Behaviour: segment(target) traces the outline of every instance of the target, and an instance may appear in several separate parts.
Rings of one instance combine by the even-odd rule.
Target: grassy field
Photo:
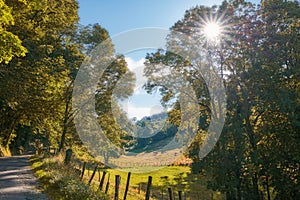
[[[109,177],[110,182],[108,191],[109,199],[113,199],[115,188],[115,176],[119,174],[121,178],[120,187],[120,198],[123,199],[125,189],[128,175],[128,171],[132,172],[130,182],[127,200],[140,200],[145,199],[145,193],[149,176],[152,176],[151,200],[168,199],[167,192],[169,187],[173,189],[175,199],[178,199],[178,190],[182,191],[187,200],[195,200],[199,199],[204,200],[219,200],[224,199],[220,193],[209,190],[206,187],[207,177],[198,174],[194,175],[190,173],[190,168],[186,166],[149,167],[145,167],[125,169],[120,170],[116,169],[99,169],[94,177],[94,178],[90,188],[87,184],[93,172],[94,165],[89,165],[85,173],[83,181],[80,181],[80,170],[74,171],[74,165],[64,166],[62,156],[43,159],[32,159],[32,166],[43,187],[52,199],[76,199],[80,200],[89,199],[99,199],[93,191],[98,191],[100,178],[101,178],[105,170],[106,174],[103,191],[104,191]],[[138,173],[147,171],[147,173]]]
[[[148,176],[152,176],[152,187],[151,191],[152,197],[151,199],[167,199],[167,191],[168,187],[172,188],[176,198],[177,197],[177,193],[180,189],[186,195],[186,199],[197,200],[195,199],[208,200],[214,199],[217,200],[223,199],[221,194],[217,192],[210,190],[206,189],[206,184],[207,178],[203,176],[197,175],[190,175],[190,167],[176,166],[166,166],[168,167],[158,168],[153,167],[149,168],[140,168],[139,171],[152,171],[148,173],[138,173],[136,169],[134,173],[131,173],[130,186],[127,200],[136,200],[145,199],[145,193],[148,180]],[[116,174],[121,176],[120,191],[120,196],[123,197],[126,185],[128,173],[127,171],[132,171],[129,169],[122,169],[122,171],[115,169],[101,169],[100,172],[100,178],[105,170],[107,172],[106,179],[104,185],[106,185],[108,178],[108,174],[110,177],[110,183],[109,194],[113,196],[114,190],[115,178]],[[97,187],[99,186],[99,174],[98,172],[94,179],[94,186]],[[92,169],[88,172],[86,172],[86,182],[92,173]]]

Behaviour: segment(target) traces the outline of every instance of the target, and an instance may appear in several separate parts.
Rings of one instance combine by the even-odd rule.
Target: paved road
[[[47,200],[46,196],[38,188],[38,184],[36,179],[31,169],[29,161],[29,156],[28,155],[24,156],[4,157],[0,157],[0,200]]]

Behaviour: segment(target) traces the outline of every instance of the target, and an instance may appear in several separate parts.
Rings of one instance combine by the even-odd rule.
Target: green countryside
[[[95,199],[154,200],[295,200],[300,199],[300,2],[296,0],[263,0],[258,4],[242,0],[224,0],[218,5],[202,5],[200,0],[197,5],[192,6],[168,28],[164,49],[146,50],[142,58],[144,68],[141,72],[144,82],[139,91],[144,91],[145,95],[157,95],[163,111],[146,113],[141,117],[130,117],[120,102],[139,94],[136,89],[137,70],[132,69],[127,55],[118,52],[112,36],[100,22],[87,25],[80,24],[80,3],[76,0],[0,0],[0,158],[11,158],[28,155],[29,165],[37,180],[39,190],[50,200],[91,200]],[[4,198],[7,173],[11,173],[0,159],[0,199]],[[137,39],[122,41],[125,45],[136,44]],[[147,104],[147,100],[140,99],[141,103]],[[149,38],[150,43],[156,38]]]

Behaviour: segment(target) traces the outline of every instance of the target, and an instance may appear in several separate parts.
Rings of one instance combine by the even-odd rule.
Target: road
[[[23,156],[5,157],[0,157],[0,200],[47,200],[46,196],[39,190],[39,186],[35,177],[31,169],[29,161],[29,157],[27,154]]]

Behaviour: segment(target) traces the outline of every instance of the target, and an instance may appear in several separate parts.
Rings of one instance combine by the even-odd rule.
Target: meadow
[[[89,185],[93,172],[95,168],[95,164],[87,163],[85,171],[82,180],[80,178],[81,171],[76,163],[71,161],[70,165],[64,165],[64,156],[60,154],[53,157],[38,158],[36,157],[31,158],[32,167],[42,186],[51,199],[95,199],[99,198],[99,194],[103,199],[113,199],[115,192],[115,178],[118,174],[121,178],[119,190],[119,197],[123,199],[128,176],[128,172],[131,172],[129,188],[127,195],[127,200],[144,200],[149,175],[152,177],[151,194],[151,199],[153,200],[168,199],[168,188],[172,188],[175,199],[178,199],[178,191],[182,191],[183,197],[188,200],[195,200],[199,199],[204,200],[219,200],[224,199],[221,193],[207,189],[206,184],[209,179],[206,176],[198,174],[191,174],[189,166],[177,166],[155,167],[147,167],[120,169],[101,168],[100,165],[97,169],[90,185]],[[99,192],[99,185],[104,172],[106,172],[103,189]],[[109,181],[108,197],[103,196],[106,186]]]

